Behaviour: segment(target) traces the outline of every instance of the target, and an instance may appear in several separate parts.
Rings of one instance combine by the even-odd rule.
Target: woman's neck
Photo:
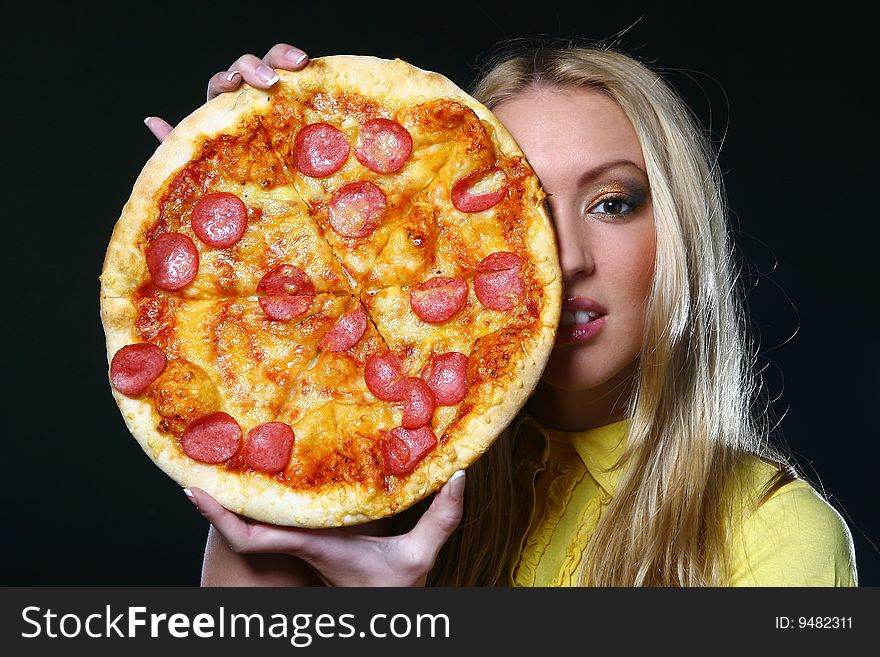
[[[628,416],[629,402],[636,367],[626,369],[599,386],[585,390],[567,390],[553,387],[542,380],[526,404],[526,409],[542,426],[563,431],[583,431],[622,420]]]

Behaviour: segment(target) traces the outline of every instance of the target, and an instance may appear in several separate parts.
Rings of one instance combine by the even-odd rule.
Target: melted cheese
[[[414,106],[387,107],[355,95],[314,89],[296,97],[287,89],[273,96],[264,115],[240,128],[240,132],[205,141],[201,156],[185,167],[168,184],[159,204],[159,215],[142,236],[142,247],[169,229],[189,235],[200,250],[199,275],[179,294],[167,294],[145,283],[133,299],[137,312],[134,339],[154,343],[167,353],[170,365],[151,389],[159,429],[179,436],[190,418],[221,409],[235,417],[245,432],[263,422],[282,421],[293,427],[296,438],[289,465],[277,479],[292,489],[319,489],[355,482],[384,485],[380,441],[383,433],[401,424],[402,404],[380,402],[366,388],[363,366],[369,357],[390,348],[402,357],[407,375],[418,376],[431,355],[455,350],[482,361],[468,364],[475,381],[503,374],[503,362],[518,346],[512,336],[533,330],[535,299],[508,314],[489,310],[476,301],[471,280],[477,262],[491,253],[510,250],[528,256],[527,232],[520,221],[523,199],[519,161],[497,158],[491,133],[471,109],[447,99]],[[373,235],[358,239],[339,237],[328,224],[327,211],[333,193],[352,180],[370,180],[385,193],[388,208]],[[236,194],[249,208],[249,224],[241,241],[228,249],[213,249],[200,242],[189,225],[192,208],[203,194],[222,191]],[[288,322],[268,320],[254,296],[261,276],[279,264],[293,264],[306,272],[318,292],[307,314]],[[379,116],[399,121],[413,137],[413,153],[398,173],[384,175],[367,169],[353,155],[361,123]],[[324,178],[310,178],[295,170],[292,153],[295,135],[303,126],[322,120],[345,132],[353,149],[341,170]],[[439,326],[422,322],[410,309],[408,288],[435,275],[460,276],[470,281],[467,305],[457,316]],[[448,192],[461,177],[492,166],[504,167],[509,189],[505,200],[494,211],[460,214],[451,204]],[[359,295],[371,318],[363,339],[346,352],[321,352],[319,343],[341,315],[359,304]],[[463,404],[436,409],[431,426],[438,437],[474,407],[467,398]],[[237,456],[224,467],[234,470],[244,467]]]

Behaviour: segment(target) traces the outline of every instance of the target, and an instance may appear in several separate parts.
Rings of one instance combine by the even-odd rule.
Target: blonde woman
[[[539,49],[503,58],[482,79],[473,92],[510,130],[541,179],[557,233],[565,286],[563,314],[556,347],[536,392],[502,439],[466,474],[449,482],[422,514],[425,504],[397,518],[352,530],[315,531],[247,525],[200,490],[193,490],[193,501],[211,524],[202,577],[203,585],[316,584],[346,585],[695,586],[856,586],[857,578],[852,538],[843,519],[769,443],[751,413],[757,390],[743,312],[734,283],[721,183],[710,147],[684,104],[659,76],[628,56],[599,48]],[[209,97],[237,88],[242,81],[264,89],[274,83],[271,67],[297,69],[309,63],[302,50],[279,43],[262,60],[247,54],[209,81]],[[160,140],[172,128],[154,117],[146,123]]]

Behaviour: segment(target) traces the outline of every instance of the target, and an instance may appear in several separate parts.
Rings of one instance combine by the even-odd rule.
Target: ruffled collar
[[[546,429],[530,416],[525,416],[524,421],[532,424],[547,441],[551,440],[570,443],[580,457],[589,473],[609,495],[613,495],[619,476],[619,470],[612,469],[626,448],[628,433],[632,420],[628,418],[610,424],[579,432],[570,432]],[[544,449],[542,461],[546,463],[549,450]]]

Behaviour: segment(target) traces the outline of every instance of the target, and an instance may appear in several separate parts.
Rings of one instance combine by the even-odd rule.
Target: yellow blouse
[[[610,469],[624,450],[629,419],[587,431],[570,433],[544,429],[527,415],[516,429],[517,484],[531,514],[522,523],[528,527],[523,537],[520,557],[511,574],[514,586],[576,586],[584,551],[601,516],[613,496],[619,473]],[[842,517],[805,481],[795,480],[779,488],[765,503],[746,517],[731,547],[734,567],[730,586],[857,586],[857,575],[852,537]],[[774,466],[755,458],[750,476],[756,495],[776,472]]]

